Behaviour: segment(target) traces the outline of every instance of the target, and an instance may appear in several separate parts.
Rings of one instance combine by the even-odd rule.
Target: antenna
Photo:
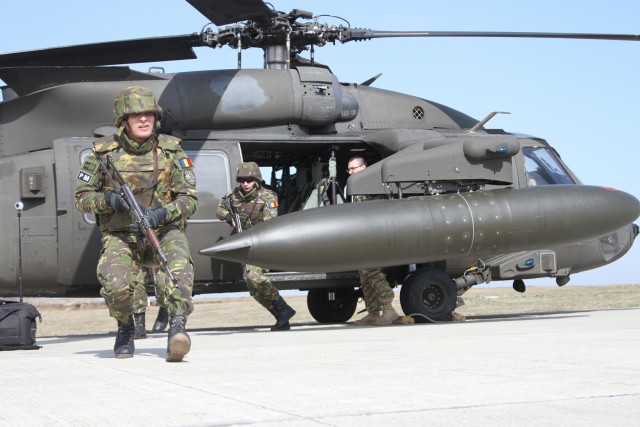
[[[19,263],[18,267],[19,279],[19,301],[23,303],[23,279],[22,256],[22,250],[21,227],[21,214],[24,207],[23,202],[19,201],[15,203],[15,208],[17,213],[18,223],[18,243],[19,255],[18,259]]]
[[[484,119],[479,122],[468,131],[471,133],[476,133],[479,128],[480,128],[490,120],[497,114],[511,114],[508,112],[494,111],[490,113],[484,118]]]

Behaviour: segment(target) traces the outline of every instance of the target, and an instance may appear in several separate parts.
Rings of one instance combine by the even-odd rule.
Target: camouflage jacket
[[[230,212],[227,204],[229,199],[235,211],[239,214],[242,224],[242,229],[248,229],[253,225],[277,217],[278,211],[278,202],[277,195],[272,191],[257,184],[248,194],[243,194],[241,187],[237,187],[223,198],[218,206],[216,214],[219,219],[225,221],[227,216]]]
[[[75,194],[75,207],[82,212],[95,214],[101,230],[107,232],[128,232],[133,221],[132,213],[115,213],[105,201],[104,192],[114,189],[114,185],[100,169],[100,159],[106,167],[106,156],[110,155],[116,168],[130,187],[141,206],[149,208],[164,206],[170,215],[165,225],[172,225],[182,230],[186,227],[186,219],[196,211],[197,203],[196,180],[192,163],[180,146],[181,141],[177,138],[165,135],[158,135],[156,148],[142,154],[131,154],[124,149],[115,136],[104,137],[94,142],[94,148],[83,163],[77,178]]]

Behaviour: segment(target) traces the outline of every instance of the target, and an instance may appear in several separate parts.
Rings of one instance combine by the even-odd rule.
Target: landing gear
[[[307,296],[307,303],[309,311],[313,318],[320,323],[342,323],[346,322],[354,315],[360,294],[358,290],[348,288],[323,288],[309,289]]]
[[[448,321],[456,307],[457,297],[456,286],[450,277],[445,273],[439,270],[433,269],[420,269],[411,274],[404,282],[401,288],[400,295],[400,301],[402,309],[406,315],[411,315],[417,323],[437,322]]]

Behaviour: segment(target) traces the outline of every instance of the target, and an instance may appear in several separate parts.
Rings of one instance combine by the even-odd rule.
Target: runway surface
[[[214,329],[190,331],[193,348],[182,363],[165,363],[166,334],[151,334],[149,339],[136,341],[135,358],[113,359],[114,335],[38,338],[39,350],[0,351],[0,426],[124,426],[135,425],[172,426],[452,426],[541,426],[630,425],[640,419],[640,309],[475,317],[464,322],[377,327],[314,324],[294,325],[291,332],[271,332],[266,328]]]

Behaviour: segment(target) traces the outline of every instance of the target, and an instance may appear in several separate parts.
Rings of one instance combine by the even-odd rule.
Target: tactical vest
[[[160,134],[153,149],[143,154],[132,154],[127,152],[112,136],[99,139],[94,144],[95,153],[106,165],[106,155],[111,156],[114,166],[118,170],[133,192],[140,205],[147,208],[154,208],[171,203],[171,173],[176,153],[180,148],[179,139],[171,136]],[[115,213],[107,215],[99,215],[99,223],[102,230],[111,232],[128,231],[134,219],[131,213]],[[114,190],[114,185],[105,175],[103,191]]]
[[[261,186],[258,190],[254,189],[247,195],[243,195],[241,190],[237,188],[233,191],[232,204],[235,211],[239,214],[242,224],[243,229],[248,229],[252,226],[263,221],[264,209],[268,209],[267,204],[271,191]],[[276,197],[274,194],[272,197]]]

